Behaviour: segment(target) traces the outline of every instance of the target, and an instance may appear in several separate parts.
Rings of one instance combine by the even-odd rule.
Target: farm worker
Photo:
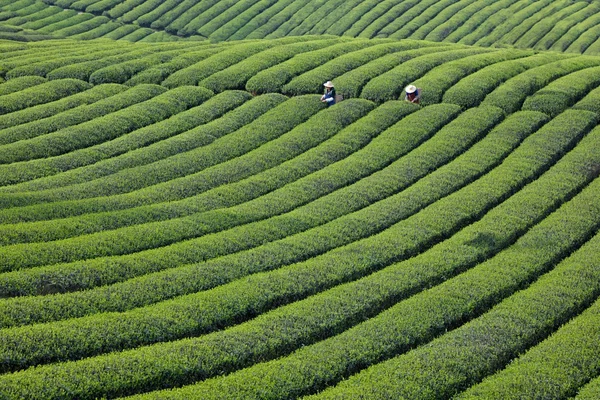
[[[421,95],[420,91],[416,86],[412,85],[408,85],[405,89],[406,94],[405,99],[405,100],[410,102],[412,103],[419,104],[420,100],[420,95]]]
[[[334,86],[332,82],[328,81],[322,85],[325,87],[325,92],[321,98],[321,102],[327,103],[328,107],[335,104],[335,100],[336,94]]]

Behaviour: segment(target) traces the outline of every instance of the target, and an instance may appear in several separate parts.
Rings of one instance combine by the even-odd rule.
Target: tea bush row
[[[597,208],[588,205],[592,198],[598,195],[598,180],[578,196],[529,232],[506,251],[466,273],[424,293],[424,297],[432,297],[430,303],[414,295],[414,308],[405,308],[405,313],[397,316],[413,315],[413,322],[396,328],[404,337],[413,336],[412,342],[423,343],[423,335],[432,340],[431,328],[437,331],[449,326],[450,319],[461,326],[420,347],[400,356],[373,366],[330,389],[306,399],[350,398],[360,393],[368,393],[367,398],[433,398],[450,397],[467,388],[505,364],[528,347],[538,342],[596,298],[600,285],[597,268],[590,267],[585,273],[592,279],[582,279],[572,271],[580,267],[578,263],[567,260],[524,290],[515,293],[478,318],[464,324],[465,319],[479,314],[503,298],[533,281],[589,238],[598,227]],[[574,258],[590,258],[595,248],[589,245],[575,254]],[[437,316],[429,322],[423,323],[424,315]],[[409,331],[416,330],[421,332],[410,335]],[[582,216],[579,211],[582,206],[585,210]],[[561,224],[561,229],[557,230],[555,224]],[[542,388],[546,382],[537,382]]]
[[[477,2],[473,3],[450,18],[445,22],[440,24],[429,33],[424,40],[442,41],[458,43],[461,39],[477,30],[483,24],[497,13],[506,9],[519,0],[503,0],[490,3],[486,2]]]
[[[38,158],[47,157],[53,155],[51,143],[46,142],[52,135],[43,135],[44,131],[38,133],[31,131],[32,139],[26,142],[20,142],[10,143],[0,147],[0,162],[4,164],[19,161],[25,161],[34,158]],[[123,100],[120,108],[118,104],[114,109],[117,114],[120,110],[121,114],[129,107],[148,100],[162,93],[167,92],[167,89],[154,85],[145,85],[138,88],[133,88],[129,91],[123,92],[120,96]],[[65,128],[69,133],[69,129],[79,130],[86,127],[69,126],[68,123]],[[87,121],[87,125],[95,125],[99,121]],[[61,83],[65,80],[51,81],[48,83]],[[36,149],[36,141],[40,143],[40,149]],[[58,134],[63,132],[58,129]],[[71,80],[75,82],[82,82],[75,80]],[[36,155],[36,150],[40,154]],[[44,146],[50,146],[48,149]],[[110,108],[107,113],[110,113]],[[24,133],[29,135],[29,132]]]
[[[294,78],[288,83],[281,88],[282,94],[295,95],[311,93],[318,93],[323,91],[323,83],[351,70],[359,67],[368,62],[391,53],[413,49],[421,45],[414,42],[399,42],[395,43],[387,43],[377,44],[342,55]]]
[[[238,63],[213,74],[199,82],[198,85],[218,93],[228,89],[244,89],[247,81],[261,71],[273,66],[281,63],[299,54],[306,53],[330,46],[338,42],[338,39],[326,39],[288,44],[265,50],[250,57]]]
[[[577,57],[560,60],[530,69],[506,81],[489,94],[487,95],[482,104],[485,105],[493,105],[502,108],[507,113],[511,113],[521,108],[527,97],[542,89],[551,82],[563,76],[567,76],[571,73],[588,68],[598,66],[600,61],[596,57],[578,56]]]
[[[54,101],[59,100],[63,98],[86,90],[91,88],[90,84],[79,80],[71,79],[65,79],[63,80],[51,81],[16,92],[0,96],[0,115],[22,110],[29,107]]]
[[[459,105],[464,108],[474,107],[483,102],[485,97],[504,82],[532,68],[540,66],[556,61],[557,58],[564,58],[554,54],[543,54],[533,55],[514,60],[503,61],[483,68],[465,77],[448,89],[447,89],[442,98],[442,101]]]
[[[376,165],[362,171],[354,167],[360,174],[352,173],[340,174],[346,168],[336,168],[334,162],[344,160],[344,157],[357,151],[365,152],[360,148],[369,143],[378,142],[378,147],[390,146],[390,138],[380,142],[378,134],[395,123],[405,115],[415,111],[415,106],[400,102],[392,102],[378,108],[341,131],[328,141],[277,168],[279,173],[266,171],[249,179],[246,186],[256,183],[253,187],[269,194],[262,199],[258,198],[237,208],[240,211],[254,208],[254,215],[266,214],[277,215],[283,212],[293,211],[295,215],[305,215],[313,210],[313,206],[303,207],[294,211],[298,207],[353,182],[371,171]],[[122,285],[118,288],[110,288],[113,300],[110,304],[118,307],[111,310],[125,310],[120,307],[130,307],[132,303],[124,298],[122,294],[134,292],[152,294],[151,298],[162,298],[167,294],[154,285],[156,289],[148,292],[141,288],[145,285],[139,282],[140,291],[127,289]],[[90,291],[86,291],[86,300],[79,303],[83,307],[78,306],[70,309],[65,315],[76,316],[83,312],[88,314],[91,309],[109,306],[106,302],[97,303],[100,298]],[[333,209],[328,214],[324,214],[316,220],[314,215],[312,224],[325,222],[329,218],[334,218],[343,214],[344,210]],[[186,294],[190,289],[188,284],[182,285],[176,284],[174,293]],[[133,304],[144,305],[140,300],[148,301],[149,296],[136,296],[137,300]],[[403,152],[402,148],[410,145],[410,141],[415,139],[411,139],[401,147],[398,143],[396,152]],[[343,208],[349,210],[360,208],[361,202],[357,200],[351,208]],[[283,187],[283,183],[299,178],[299,182]],[[30,306],[28,313],[30,322],[36,319]],[[230,188],[231,192],[241,193],[236,188],[242,185],[237,184]],[[145,282],[152,282],[151,275],[140,279]],[[362,155],[357,154],[350,157],[355,158],[354,163],[358,162]],[[55,305],[64,304],[57,295]],[[313,186],[320,187],[318,191],[308,191]],[[22,309],[13,303],[11,310]],[[274,185],[278,185],[281,189],[273,190]],[[218,211],[212,214],[217,216],[223,212]],[[333,179],[333,174],[340,175],[337,179]],[[45,310],[50,310],[49,305],[47,301]],[[324,181],[329,185],[317,185]],[[270,183],[277,178],[276,184]],[[391,136],[392,131],[384,135]],[[329,199],[330,204],[336,199]],[[238,259],[245,258],[233,255]],[[66,294],[62,299],[71,296]],[[60,315],[52,311],[55,316]],[[83,293],[73,295],[79,296]]]
[[[157,96],[151,99],[126,108],[113,113],[76,126],[67,128],[23,142],[23,141],[3,146],[2,150],[9,148],[15,152],[11,154],[5,153],[7,157],[29,160],[0,166],[0,170],[5,174],[2,180],[4,184],[21,182],[57,173],[89,164],[110,157],[110,154],[97,153],[87,147],[97,145],[102,146],[104,141],[116,139],[135,130],[160,121],[200,103],[212,94],[203,88],[184,87],[158,94],[166,89],[155,85]],[[78,135],[76,140],[73,135]]]
[[[197,152],[192,151],[175,157],[171,160],[158,161],[158,166],[150,165],[135,176],[134,180],[141,180],[150,173],[146,170],[155,171],[154,175],[163,170],[160,177],[152,176],[152,180],[162,179],[166,180],[181,176],[186,176],[222,161],[237,157],[233,163],[234,170],[259,171],[265,168],[272,167],[309,149],[334,134],[340,129],[366,113],[373,105],[363,99],[346,103],[310,119],[305,123],[294,127],[302,117],[295,119],[288,117],[289,121],[275,123],[268,112],[263,119],[259,118],[240,135],[222,144],[222,149],[212,148]],[[3,253],[8,265],[13,264],[7,259],[20,260],[20,267],[49,264],[86,258],[116,254],[124,254],[165,245],[188,238],[199,236],[204,233],[200,221],[181,220],[177,221],[153,224],[146,229],[143,225],[125,229],[124,232],[114,231],[98,234],[88,240],[85,236],[69,239],[63,242],[56,242],[24,245],[21,250],[26,250],[27,256],[14,246],[10,246],[11,250]],[[163,169],[172,165],[177,165],[175,172]],[[144,237],[144,241],[131,241],[131,237]],[[30,261],[22,264],[23,256]],[[252,135],[255,129],[259,131],[259,135]],[[303,115],[297,109],[295,115]],[[234,149],[231,145],[232,141],[237,145]],[[206,221],[212,225],[218,221]],[[243,162],[246,169],[238,165]],[[258,148],[263,142],[268,144]],[[39,247],[39,252],[35,251],[34,247]],[[147,231],[141,234],[140,229]],[[257,129],[260,123],[262,129]],[[282,135],[289,130],[288,135]]]
[[[405,86],[411,83],[422,76],[435,67],[457,59],[480,53],[491,52],[496,50],[471,48],[456,50],[443,48],[438,52],[417,57],[405,62],[378,76],[370,80],[364,87],[361,93],[361,97],[377,102],[382,102],[399,98],[403,93]]]
[[[390,70],[398,65],[406,62],[423,55],[444,51],[443,45],[438,46],[425,46],[415,49],[395,52],[366,63],[343,74],[335,78],[336,93],[342,95],[346,98],[359,97],[364,86],[372,79]]]
[[[493,19],[494,25],[490,32],[480,38],[474,43],[467,43],[485,47],[490,46],[496,42],[500,42],[503,37],[511,32],[518,27],[524,24],[524,21],[546,7],[554,3],[550,0],[540,0],[542,1],[533,2],[525,1],[525,6],[518,9],[510,10],[507,14],[502,14],[499,20]],[[516,36],[520,36],[532,25],[526,25]]]
[[[302,98],[290,99],[256,120],[247,121],[248,125],[236,130],[236,135],[223,138],[207,148],[192,144],[191,151],[180,154],[175,150],[174,157],[182,162],[178,170],[172,161],[167,159],[168,169],[164,171],[142,164],[138,170],[123,170],[121,175],[136,178],[128,181],[110,176],[103,180],[80,185],[84,197],[89,189],[95,187],[97,191],[111,191],[124,194],[65,203],[70,215],[96,211],[118,210],[158,202],[185,198],[225,183],[230,183],[252,174],[250,170],[240,169],[240,163],[249,163],[245,167],[261,168],[253,163],[253,157],[243,154],[259,147],[258,152],[263,152],[262,145],[284,134],[316,113],[324,106],[311,96]],[[193,133],[185,136],[200,144],[207,144],[213,142],[215,138],[211,133],[218,135],[229,134],[232,130],[232,126],[221,126],[214,122],[207,130],[199,126],[200,135],[194,138]],[[35,199],[35,194],[18,198],[4,197],[5,204],[18,203],[29,197]],[[47,208],[54,209],[53,219],[59,215],[63,203],[56,203]],[[295,113],[294,117],[285,122],[277,120],[284,112]],[[186,91],[186,86],[171,90],[173,97],[179,92]],[[277,104],[283,96],[278,94],[270,96]],[[144,177],[139,170],[152,170],[152,174]],[[198,156],[202,155],[205,159],[190,159],[193,154]],[[267,160],[274,161],[267,157],[261,167],[267,169]],[[205,88],[191,87],[201,92],[207,92]],[[188,169],[197,173],[185,176]],[[58,195],[68,196],[68,189]],[[130,193],[132,186],[139,190]],[[158,165],[166,163],[158,159]],[[113,186],[121,181],[119,188]],[[108,180],[111,184],[101,185]],[[240,122],[233,118],[233,124]],[[227,164],[223,163],[228,160],[232,161]],[[78,187],[72,187],[73,192]],[[261,113],[255,109],[255,113]]]
[[[252,39],[263,38],[277,26],[286,20],[285,10],[291,7],[297,6],[298,2],[291,0],[278,0],[271,6],[263,10],[232,34],[226,39],[231,40]],[[217,31],[214,36],[218,37],[225,36],[225,32],[221,32]]]
[[[18,92],[25,89],[44,83],[47,81],[45,78],[37,76],[26,76],[13,79],[0,85],[0,96],[6,95],[11,93]]]
[[[104,96],[91,104],[84,104],[56,114],[52,116],[0,130],[0,144],[7,144],[22,140],[29,139],[82,123],[102,116],[151,98],[156,94],[151,92],[142,87],[138,90],[127,88],[126,86],[114,84],[108,84],[95,87],[99,88],[94,91],[99,96]]]
[[[2,130],[18,126],[19,125],[34,122],[39,119],[51,117],[56,114],[86,104],[90,104],[117,92],[121,89],[126,89],[120,85],[102,85],[68,96],[66,96],[58,100],[30,107],[17,111],[8,114],[0,115],[0,129]]]
[[[267,95],[257,98],[246,106],[235,109],[251,98],[247,92],[237,91],[230,91],[211,98],[199,105],[163,121],[143,128],[118,140],[98,145],[106,152],[113,152],[115,156],[93,164],[48,177],[1,188],[5,193],[34,192],[15,196],[21,196],[17,202],[23,206],[28,203],[56,201],[75,196],[65,195],[65,187],[69,187],[68,191],[74,191],[76,184],[84,184],[101,177],[115,173],[121,170],[147,164],[175,154],[208,144],[220,136],[224,135],[250,122],[264,112],[286,99],[279,95]],[[225,118],[221,118],[226,112],[237,109]],[[207,126],[202,126],[219,117],[218,121]],[[116,149],[128,149],[123,153],[116,153]]]
[[[547,36],[560,27],[563,22],[568,21],[572,14],[577,14],[577,12],[589,6],[589,3],[585,2],[579,2],[575,3],[558,1],[557,3],[556,11],[549,15],[538,21],[528,30],[514,42],[515,46],[520,47],[527,47],[541,49],[546,49],[553,42],[551,36],[549,39]]]
[[[412,83],[423,90],[422,103],[427,104],[441,102],[444,92],[460,80],[465,77],[487,66],[496,64],[503,61],[522,58],[533,54],[527,51],[509,50],[500,50],[492,53],[486,53],[469,56],[448,62],[436,67],[417,80]]]
[[[516,359],[504,369],[488,377],[478,384],[472,386],[457,397],[464,399],[489,396],[538,398],[542,397],[565,398],[570,395],[592,378],[600,374],[600,365],[597,333],[600,328],[600,301],[596,300],[589,308],[569,322],[544,341],[528,350],[524,355]],[[541,279],[539,283],[547,285],[544,289],[560,297],[561,303],[566,298],[571,298],[582,289],[578,287],[584,282],[593,282],[597,281],[598,263],[593,261],[593,255],[600,251],[600,236],[597,235],[582,248],[558,267],[556,271]],[[590,301],[590,295],[577,297],[579,307]],[[600,291],[598,287],[592,284],[587,289],[597,295]],[[528,380],[523,380],[522,376],[527,376]]]
[[[353,309],[344,312],[342,300],[346,301],[356,299],[356,289],[343,296],[333,296],[336,306],[329,302],[318,308],[296,303],[268,313],[245,324],[200,338],[153,346],[114,355],[108,355],[63,365],[69,368],[68,380],[76,382],[71,388],[91,395],[123,394],[135,390],[148,390],[159,385],[158,375],[165,372],[156,370],[162,366],[167,371],[175,371],[167,365],[175,362],[179,371],[183,370],[181,352],[191,353],[188,346],[193,346],[196,358],[204,353],[202,368],[177,377],[177,383],[182,384],[190,380],[211,376],[217,371],[230,371],[260,360],[270,359],[287,353],[301,345],[309,344],[341,331],[366,316],[373,315],[369,311],[357,310],[357,314],[345,316]],[[333,262],[324,269],[330,273],[333,268],[347,269],[352,265],[368,263],[385,264],[382,258],[390,258],[390,254],[384,255],[375,243],[386,248],[385,252],[399,253],[392,260],[419,242],[418,238],[436,235],[435,231],[449,229],[461,219],[478,213],[471,200],[485,208],[495,202],[491,199],[500,195],[499,200],[504,197],[495,177],[485,184],[498,189],[496,193],[485,199],[471,196],[475,191],[480,194],[480,188],[470,187],[469,194],[465,197],[465,191],[459,191],[452,195],[452,201],[442,201],[379,235],[370,238],[363,246],[367,254],[355,250],[350,252],[350,260],[342,266],[340,257],[331,257]],[[40,380],[46,372],[56,376],[61,365],[43,367],[7,376],[26,378],[30,382]],[[132,369],[127,367],[126,356],[130,361],[136,363],[138,369],[133,373],[140,378],[145,377],[145,382],[136,379],[136,386],[127,385],[132,376],[126,376]],[[466,213],[452,221],[448,219],[448,213],[439,213],[444,209],[454,209],[462,203]],[[90,369],[94,369],[96,380],[88,387],[79,386]],[[155,362],[141,373],[142,362],[147,362],[151,358],[160,357],[163,362],[158,366]],[[123,371],[114,371],[107,367],[114,364],[113,358],[118,359]],[[236,350],[235,363],[231,362],[225,347]],[[323,296],[314,296],[304,302],[322,302]],[[329,351],[318,352],[329,356],[339,348],[339,343]],[[238,343],[248,350],[243,353],[237,350]],[[189,367],[201,364],[190,359]],[[515,179],[506,179],[508,186],[512,186]],[[295,371],[312,371],[312,368],[300,368]],[[348,348],[344,348],[344,358],[348,359],[348,354]],[[399,316],[394,316],[394,325],[398,324]],[[368,290],[367,297],[373,296],[373,290]],[[215,364],[209,364],[208,359],[215,359]],[[32,376],[31,371],[39,373],[38,377]],[[517,171],[523,171],[522,165],[518,165]],[[323,326],[323,321],[328,321],[330,326]],[[407,326],[419,326],[411,321]],[[104,392],[94,392],[101,386]],[[429,313],[438,308],[430,306]],[[463,204],[468,197],[470,205]],[[428,228],[414,230],[416,226]],[[210,357],[206,351],[216,355]],[[392,343],[399,343],[395,337]],[[287,326],[285,330],[277,327]],[[171,383],[175,377],[170,375]],[[378,337],[383,333],[379,329]],[[464,293],[462,285],[459,290]],[[331,316],[323,319],[323,315]]]
[[[208,237],[173,245],[167,248],[150,251],[154,256],[146,257],[143,253],[112,259],[99,259],[93,262],[97,266],[93,267],[87,262],[86,273],[94,271],[98,274],[96,279],[87,281],[88,283],[97,282],[112,283],[129,279],[135,276],[174,267],[188,263],[197,263],[209,258],[214,257],[207,253],[208,247],[204,248],[206,255],[202,255],[196,251],[190,254],[189,247],[198,248],[195,244],[198,240],[205,242],[212,241],[218,245],[219,240]],[[396,132],[410,122],[414,132],[421,132],[413,138],[407,135],[404,140],[394,146],[376,146],[373,151],[384,148],[392,156],[404,153],[426,138],[434,134],[434,132],[454,117],[458,111],[455,106],[443,106],[429,107],[421,111],[418,116],[407,118],[387,134],[389,138],[381,144],[394,143],[393,137]],[[48,278],[57,283],[57,288],[62,287],[61,291],[76,290],[87,284],[78,279],[68,282],[80,273],[74,271],[82,267],[75,263],[70,268],[64,265],[60,268],[46,268],[45,272],[39,274],[43,268],[28,272],[22,271],[3,275],[3,290],[22,289],[27,293],[37,292],[43,285],[43,281]],[[347,163],[343,163],[341,167],[335,165],[325,173],[318,173],[316,182],[323,182],[323,185],[316,186],[314,178],[308,177],[306,182],[299,182],[298,186],[294,188],[296,194],[309,199],[315,187],[323,187],[326,195],[330,175],[335,172],[333,189],[338,188],[353,182],[362,176],[368,176],[391,162],[387,157],[382,157],[380,164],[376,164],[371,168],[365,168],[364,157],[355,157]],[[340,210],[340,216],[344,213],[341,204],[345,204],[350,188],[338,193],[334,193],[315,205],[323,204],[320,209]],[[267,232],[267,228],[273,229],[269,221],[252,224],[263,226],[265,231],[261,235],[271,235],[270,241],[286,237],[284,233],[297,228],[294,224],[290,224],[286,218],[281,218],[283,227],[271,233]],[[226,233],[230,238],[235,234],[245,239],[236,244],[238,251],[244,250],[243,246],[250,248],[267,242],[261,241],[251,246],[244,243],[256,243],[256,239],[251,236],[246,238],[247,232],[252,226],[242,226]],[[276,207],[278,199],[281,203],[282,197],[288,199],[285,204],[295,204],[290,200],[289,191],[283,188],[283,193],[275,193],[265,199],[273,198],[272,207]],[[311,211],[302,223],[302,227],[309,229],[311,221],[315,222],[315,208],[313,204]],[[371,179],[359,184],[366,185],[367,189],[363,189],[366,195],[380,196],[382,195],[367,188],[372,187]],[[112,264],[115,260],[128,268],[109,269],[107,262]],[[435,158],[448,161],[443,155],[434,153]],[[221,239],[221,245],[214,248],[230,251],[225,248]],[[397,167],[401,170],[407,168],[407,162]],[[253,213],[260,213],[262,209],[256,208]],[[426,169],[417,176],[428,173]],[[439,149],[435,145],[430,151]],[[380,184],[381,180],[377,179],[375,184]],[[66,276],[62,273],[70,269]],[[360,172],[357,178],[355,170]],[[224,237],[225,233],[215,237]],[[390,180],[391,185],[397,180]],[[391,175],[396,171],[392,171],[387,173]],[[409,181],[416,178],[408,177]],[[481,132],[478,126],[476,132]],[[50,278],[50,274],[57,278]],[[301,252],[300,256],[306,257]],[[286,227],[286,223],[292,226]],[[368,206],[368,202],[363,204]],[[118,271],[117,275],[113,274]]]
[[[352,309],[347,308],[356,296],[363,305],[381,296],[378,302],[393,305],[388,310],[338,335],[309,346],[304,345],[289,356],[268,362],[261,359],[252,367],[169,392],[148,393],[134,398],[187,398],[202,393],[202,398],[217,398],[224,395],[234,398],[252,398],[259,395],[263,398],[279,398],[294,397],[316,391],[341,380],[351,373],[432,339],[436,334],[463,322],[470,315],[488,307],[490,302],[499,301],[487,295],[490,287],[507,286],[511,289],[499,292],[503,295],[520,288],[514,281],[503,282],[502,268],[506,258],[521,251],[517,246],[523,242],[527,248],[553,232],[555,224],[577,213],[576,209],[598,194],[589,191],[565,212],[556,213],[521,238],[517,244],[495,257],[450,280],[444,271],[450,261],[455,274],[478,262],[484,254],[492,255],[524,232],[571,195],[572,190],[583,187],[590,179],[580,167],[600,155],[597,151],[595,155],[581,162],[581,153],[575,154],[509,200],[492,211],[480,221],[417,257],[401,262],[354,283],[340,286],[304,301],[319,304],[320,315],[339,320],[335,312],[341,309],[347,315]],[[498,242],[485,246],[475,246],[471,239],[481,236],[482,231],[498,233]],[[564,179],[566,174],[574,178],[570,184],[562,186],[559,195],[553,188]],[[286,381],[285,385],[267,384],[274,375]],[[524,275],[518,263],[511,263],[514,276]],[[415,291],[424,289],[440,281],[447,281],[438,286],[414,295]],[[546,260],[538,261],[535,254],[530,259],[539,268]],[[370,392],[365,379],[366,384],[359,389],[362,396]],[[470,295],[472,285],[479,303],[474,304]],[[523,158],[512,166],[513,171],[519,171]],[[351,393],[345,392],[340,398],[354,397],[358,391]],[[338,394],[335,389],[323,393],[323,397]],[[515,211],[528,218],[514,219]],[[590,153],[582,145],[576,152]],[[588,223],[581,231],[593,232]],[[493,187],[495,181],[491,180],[487,183]],[[572,232],[566,232],[557,242]],[[573,243],[562,245],[568,248]],[[529,148],[525,153],[533,154]]]
[[[546,113],[551,116],[557,115],[587,95],[588,92],[600,85],[600,78],[598,75],[600,71],[600,67],[590,67],[559,78],[551,82],[543,88],[539,90],[525,100],[522,107],[523,110],[534,110]]]
[[[246,86],[246,90],[256,93],[280,92],[282,87],[294,77],[319,66],[329,61],[346,53],[368,47],[374,45],[376,42],[349,40],[348,42],[344,42],[330,46],[323,49],[297,55],[291,59],[269,68],[258,73],[248,80]]]
[[[522,9],[531,3],[527,0],[521,0],[513,1],[509,0],[511,4],[504,8],[503,7],[508,4],[504,1],[495,2],[482,11],[487,12],[497,4],[500,8],[493,11],[482,20],[478,17],[472,17],[446,38],[445,41],[450,41],[457,40],[457,43],[468,45],[473,45],[480,40],[484,39],[489,35],[499,26]]]
[[[213,74],[242,61],[251,56],[267,49],[286,44],[311,39],[299,38],[285,38],[279,41],[244,42],[237,44],[207,58],[197,63],[177,71],[164,80],[163,85],[170,88],[183,85],[196,85],[202,80]]]

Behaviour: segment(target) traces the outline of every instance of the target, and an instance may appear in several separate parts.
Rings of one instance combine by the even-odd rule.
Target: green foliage
[[[44,83],[16,92],[0,96],[0,115],[13,112],[37,105],[61,99],[62,98],[89,89],[91,85],[82,81],[74,79],[64,79],[62,80],[52,81]]]
[[[311,93],[318,93],[323,91],[323,83],[351,70],[359,67],[368,62],[383,56],[387,54],[410,49],[421,46],[420,44],[412,41],[404,42],[390,43],[386,40],[384,43],[376,44],[380,41],[374,40],[372,46],[354,51],[340,56],[294,78],[288,83],[282,87],[282,93],[290,95],[295,95]]]
[[[37,120],[42,120],[69,109],[85,104],[90,104],[126,88],[114,84],[112,85],[100,85],[73,95],[64,97],[59,100],[31,107],[0,116],[0,132],[5,132],[4,129],[22,124],[31,123],[36,123]]]
[[[326,47],[326,48],[298,55],[286,61],[258,73],[247,82],[246,86],[246,90],[255,93],[260,93],[277,92],[281,91],[282,87],[294,77],[319,66],[348,52],[357,50],[374,45],[365,39],[360,41],[350,41],[346,43],[341,43]],[[319,92],[322,92],[320,87]]]
[[[589,57],[582,56],[558,61],[530,69],[508,80],[487,95],[482,105],[493,105],[502,108],[507,113],[511,113],[521,108],[527,97],[542,89],[551,82],[558,78],[582,69],[598,66],[600,62],[600,59]]]
[[[473,386],[456,398],[461,399],[493,397],[512,398],[564,398],[575,393],[575,390],[600,373],[600,343],[597,339],[597,334],[600,328],[600,301],[596,301],[591,307],[562,327],[547,339],[530,350],[499,372],[487,378],[483,382]],[[560,264],[555,272],[541,278],[536,285],[537,293],[528,293],[530,297],[522,301],[532,301],[534,297],[539,297],[544,292],[544,302],[564,303],[570,300],[576,302],[576,307],[581,308],[589,302],[591,297],[586,291],[594,291],[598,266],[595,256],[600,250],[600,238],[598,234],[582,248]],[[574,299],[577,294],[579,298]]]
[[[221,92],[228,89],[244,89],[246,82],[251,78],[261,71],[273,66],[277,65],[299,54],[311,52],[338,43],[337,39],[324,39],[295,43],[274,47],[253,55],[238,63],[213,74],[199,82],[198,85],[205,87],[215,92]],[[315,92],[308,92],[302,94],[313,93]]]
[[[47,81],[45,78],[37,76],[25,76],[12,79],[5,83],[0,86],[0,96],[1,96],[20,91],[28,88],[34,86],[44,83]]]
[[[404,97],[403,93],[405,86],[424,75],[428,71],[439,65],[461,58],[480,53],[490,52],[486,49],[469,48],[459,50],[442,48],[437,52],[416,57],[403,63],[371,80],[366,84],[361,93],[361,97],[377,102],[381,102]]]
[[[557,55],[553,54],[543,54],[535,55],[514,60],[499,62],[483,68],[469,75],[461,80],[446,91],[443,96],[442,101],[460,105],[464,108],[475,107],[483,101],[487,95],[504,82],[513,77],[526,71],[531,68],[537,67],[551,62],[556,61]]]
[[[556,116],[580,99],[584,97],[590,90],[600,85],[600,67],[592,67],[571,73],[552,82],[526,99],[522,108],[525,110],[541,111],[551,116]]]

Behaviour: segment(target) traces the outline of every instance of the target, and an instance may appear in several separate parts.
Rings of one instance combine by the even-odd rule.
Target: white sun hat
[[[329,88],[333,88],[334,86],[332,82],[331,81],[327,81],[327,82],[323,84],[323,86]]]
[[[413,93],[417,90],[416,86],[412,85],[408,85],[405,89],[406,93],[411,94],[409,93]]]

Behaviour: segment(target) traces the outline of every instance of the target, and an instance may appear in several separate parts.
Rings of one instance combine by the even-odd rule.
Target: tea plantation
[[[600,1],[569,0],[237,0],[0,0],[0,399],[374,399],[600,399]],[[320,99],[324,82],[331,80],[343,100],[328,108]],[[422,93],[420,105],[404,101],[405,87],[413,83]]]

